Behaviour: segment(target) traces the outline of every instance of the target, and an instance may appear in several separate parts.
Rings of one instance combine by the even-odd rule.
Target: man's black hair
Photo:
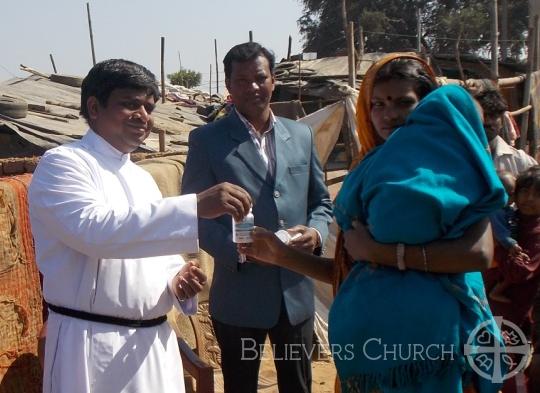
[[[156,103],[160,97],[159,89],[154,74],[144,67],[131,61],[120,59],[111,59],[97,63],[89,72],[82,82],[81,91],[81,106],[80,113],[88,122],[89,116],[87,106],[88,97],[95,96],[102,106],[106,106],[112,91],[116,89],[127,88],[146,90],[148,94],[153,96]]]
[[[496,118],[500,117],[504,114],[507,109],[507,103],[502,95],[498,89],[494,86],[482,89],[477,92],[473,92],[473,97],[478,101],[482,108],[486,118]]]
[[[224,58],[223,62],[224,64],[225,77],[230,78],[232,71],[232,63],[236,62],[240,63],[252,60],[260,56],[265,56],[269,63],[270,72],[273,74],[275,65],[275,57],[273,53],[256,42],[248,42],[239,44],[230,49]]]
[[[520,173],[516,180],[515,192],[516,196],[521,190],[526,189],[534,189],[536,192],[540,192],[540,165],[535,165],[524,171]]]

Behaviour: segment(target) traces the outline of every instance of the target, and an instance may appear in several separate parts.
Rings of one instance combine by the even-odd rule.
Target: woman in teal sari
[[[491,258],[490,250],[482,257],[470,246],[491,235],[484,222],[489,213],[505,205],[505,193],[496,175],[487,150],[487,142],[477,108],[467,92],[456,86],[440,88],[422,98],[413,85],[396,88],[391,79],[377,82],[375,78],[385,63],[372,72],[373,91],[367,102],[368,112],[359,110],[359,119],[364,114],[374,129],[370,143],[361,138],[366,153],[359,165],[349,174],[335,202],[336,221],[346,234],[349,251],[356,261],[340,287],[330,313],[329,336],[343,391],[368,393],[444,392],[458,393],[473,385],[477,392],[496,392],[500,385],[473,373],[465,359],[464,346],[471,332],[482,323],[486,324],[485,331],[495,340],[499,340],[499,333],[488,307],[480,274],[463,272],[479,270],[480,264],[471,262],[475,258],[484,261]],[[255,230],[255,244],[242,247],[241,251],[256,259],[277,264],[326,281],[333,275],[327,261],[303,254],[279,244],[265,231]],[[494,372],[493,356],[485,355],[492,365],[484,370],[488,374]],[[404,124],[397,112],[410,114]],[[367,101],[361,92],[358,107]],[[385,106],[392,106],[393,111],[383,110]],[[440,257],[442,248],[449,252]]]

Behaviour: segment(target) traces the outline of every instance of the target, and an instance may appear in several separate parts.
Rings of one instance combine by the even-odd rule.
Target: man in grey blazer
[[[189,142],[189,151],[182,184],[183,193],[194,193],[221,182],[229,182],[245,189],[252,196],[255,224],[270,230],[289,229],[302,235],[291,244],[308,252],[319,252],[328,232],[328,225],[331,220],[331,203],[315,148],[311,129],[305,125],[273,115],[269,103],[274,87],[274,55],[256,43],[245,43],[233,47],[224,58],[226,84],[236,108],[225,118],[192,131]],[[215,267],[210,293],[210,311],[216,336],[221,349],[222,365],[226,393],[256,393],[261,351],[267,335],[272,343],[280,393],[311,392],[311,370],[310,357],[312,350],[314,303],[313,283],[306,277],[286,269],[253,262],[239,263],[239,255],[231,235],[231,217],[227,215],[211,220],[199,219],[199,232],[200,246],[215,258]]]

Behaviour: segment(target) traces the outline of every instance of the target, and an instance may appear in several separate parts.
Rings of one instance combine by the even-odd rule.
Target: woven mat
[[[36,265],[28,212],[27,187],[31,178],[31,174],[0,178],[0,393],[41,393],[42,376],[37,356],[37,337],[42,324],[42,300],[39,275]]]

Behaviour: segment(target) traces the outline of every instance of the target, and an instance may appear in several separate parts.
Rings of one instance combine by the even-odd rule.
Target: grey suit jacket
[[[321,234],[324,242],[328,233],[328,225],[331,220],[331,203],[315,148],[311,129],[304,124],[278,117],[274,127],[276,150],[276,173],[274,182],[267,180],[267,170],[245,126],[234,111],[227,117],[192,131],[189,138],[189,151],[182,182],[182,194],[198,193],[218,183],[229,182],[243,187],[252,196],[255,225],[274,231],[300,224],[316,228]],[[231,217],[227,215],[213,220],[199,219],[199,234],[200,246],[214,257],[215,265],[210,297],[210,314],[221,322],[236,326],[262,328],[270,328],[277,323],[283,299],[291,323],[295,325],[313,316],[314,310],[313,282],[306,277],[286,269],[273,266],[264,266],[254,263],[239,264],[237,251],[231,235]]]

